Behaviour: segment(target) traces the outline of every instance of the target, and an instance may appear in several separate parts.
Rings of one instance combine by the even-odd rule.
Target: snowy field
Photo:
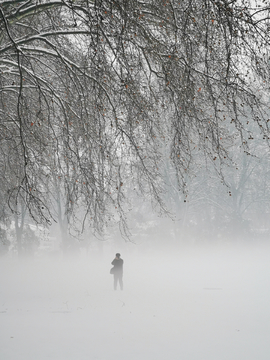
[[[138,255],[140,251],[121,253],[124,260],[124,291],[113,291],[112,277],[109,272],[114,255],[119,249],[111,253],[106,252],[98,259],[86,255],[78,259],[40,259],[24,262],[13,259],[1,258],[0,269],[0,360],[42,360],[46,359],[59,360],[270,360],[270,274],[269,247],[256,245],[250,246],[237,245],[202,249],[194,247],[165,253],[148,251],[142,255]]]

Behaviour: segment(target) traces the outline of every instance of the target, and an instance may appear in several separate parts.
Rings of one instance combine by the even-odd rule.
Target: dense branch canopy
[[[162,206],[162,163],[168,161],[173,163],[177,172],[180,186],[185,187],[185,175],[193,158],[194,151],[200,151],[219,169],[228,159],[228,150],[232,145],[235,137],[241,137],[244,150],[248,152],[251,129],[246,120],[257,123],[263,139],[269,140],[269,5],[267,1],[187,0],[182,1],[148,0],[144,1],[130,0],[103,1],[99,0],[47,1],[18,0],[0,2],[0,152],[2,191],[12,210],[19,198],[23,198],[36,221],[46,221],[52,217],[49,210],[56,184],[60,182],[65,188],[67,213],[72,214],[77,206],[84,206],[85,213],[96,224],[103,224],[110,209],[115,208],[123,215],[124,190],[127,185],[151,196]]]

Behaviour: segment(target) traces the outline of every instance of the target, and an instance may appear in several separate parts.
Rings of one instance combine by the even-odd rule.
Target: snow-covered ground
[[[270,360],[270,272],[269,247],[256,245],[250,246],[225,246],[205,249],[193,247],[189,249],[162,252],[152,251],[140,255],[138,250],[134,256],[131,251],[122,254],[124,261],[124,291],[113,291],[112,282],[113,278],[109,273],[114,254],[106,252],[101,258],[86,256],[79,259],[41,259],[25,262],[4,258],[0,261],[0,360],[9,360],[181,360]]]

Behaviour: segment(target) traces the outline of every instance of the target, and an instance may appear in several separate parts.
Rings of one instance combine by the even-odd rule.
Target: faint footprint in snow
[[[125,305],[125,304],[122,300],[118,299],[121,303],[122,301],[122,307],[126,306]]]

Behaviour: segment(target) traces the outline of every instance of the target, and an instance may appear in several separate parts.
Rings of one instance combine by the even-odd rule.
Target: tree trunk
[[[17,249],[18,253],[18,257],[22,257],[24,253],[22,243],[22,236],[24,225],[24,215],[22,211],[21,216],[21,221],[19,225],[19,221],[18,214],[15,214],[14,219],[15,217],[15,223],[16,237]]]

